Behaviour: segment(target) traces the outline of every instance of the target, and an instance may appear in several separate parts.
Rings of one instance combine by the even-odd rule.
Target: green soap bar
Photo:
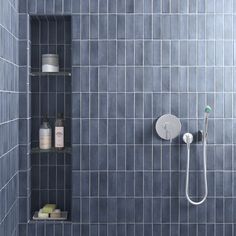
[[[56,208],[56,204],[46,204],[42,209],[42,213],[52,213]]]

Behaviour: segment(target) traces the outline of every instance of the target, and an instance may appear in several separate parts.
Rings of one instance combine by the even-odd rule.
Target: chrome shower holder
[[[206,106],[205,111],[204,125],[204,129],[202,132],[201,130],[197,132],[197,139],[195,139],[203,142],[203,158],[204,178],[204,197],[199,201],[193,201],[190,196],[189,193],[189,176],[190,156],[190,146],[193,141],[193,135],[190,133],[185,133],[183,136],[183,140],[187,145],[187,162],[186,173],[186,177],[185,194],[188,201],[193,205],[199,205],[203,203],[206,199],[208,194],[207,172],[207,145],[208,125],[208,120],[209,114],[211,111],[212,110],[210,106]]]

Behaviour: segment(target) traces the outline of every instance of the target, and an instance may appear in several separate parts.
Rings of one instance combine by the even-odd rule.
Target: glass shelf
[[[69,147],[67,147],[62,150],[60,150],[53,148],[45,150],[41,149],[38,147],[36,148],[32,148],[31,151],[32,154],[36,154],[39,153],[37,154],[44,153],[64,153],[71,154],[71,148]]]
[[[33,76],[71,76],[71,72],[31,72],[30,75]]]

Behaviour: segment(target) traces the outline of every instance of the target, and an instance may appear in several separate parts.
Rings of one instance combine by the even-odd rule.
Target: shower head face
[[[208,105],[206,106],[204,112],[205,110],[205,113],[209,114],[212,110],[212,108]]]

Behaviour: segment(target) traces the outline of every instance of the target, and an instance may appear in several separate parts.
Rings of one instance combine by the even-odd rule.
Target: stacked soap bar
[[[50,217],[55,218],[60,218],[61,216],[61,211],[58,209],[56,209],[56,204],[46,204],[38,213],[38,217],[44,219],[46,219]]]
[[[48,213],[49,214],[53,212],[56,208],[56,204],[46,204],[42,209],[43,213]]]

